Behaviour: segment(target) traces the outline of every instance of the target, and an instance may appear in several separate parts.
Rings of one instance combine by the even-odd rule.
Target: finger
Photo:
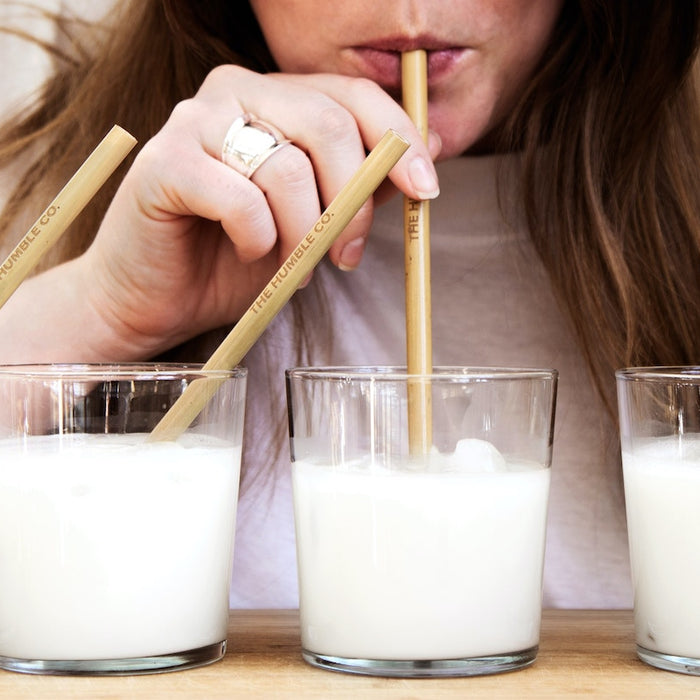
[[[321,211],[314,170],[310,161],[306,154],[292,144],[288,144],[274,153],[256,170],[251,179],[264,194],[275,221],[277,229],[280,262],[287,258],[320,217]]]
[[[321,212],[316,175],[307,154],[291,143],[275,150],[250,176],[250,181],[236,171],[236,153],[228,153],[226,163],[231,166],[231,177],[243,179],[247,186],[255,185],[263,196],[259,205],[266,210],[273,224],[279,248],[279,261],[286,259],[319,218]],[[212,159],[220,160],[223,143],[233,121],[246,112],[271,125],[273,131],[278,128],[274,108],[246,96],[263,94],[268,95],[274,90],[264,76],[233,66],[221,66],[210,73],[191,105],[185,105],[184,109],[195,113],[187,115],[185,120],[199,124],[197,137],[201,142],[205,152]],[[225,227],[239,247],[247,243],[249,252],[253,255],[255,241],[238,236],[236,223],[224,221]],[[273,102],[288,112],[289,103],[279,99]],[[240,248],[242,259],[247,259],[246,249]],[[272,242],[266,235],[263,242],[268,245]],[[265,227],[267,235],[273,230]]]
[[[315,88],[266,76],[246,75],[247,96],[245,102],[246,109],[264,120],[273,123],[296,147],[294,154],[285,148],[272,155],[256,173],[253,179],[266,193],[277,222],[280,233],[284,238],[285,250],[296,244],[317,220],[322,208],[327,206],[351,177],[364,160],[365,148],[355,119],[347,109]],[[337,253],[348,241],[367,235],[372,216],[372,202],[367,201],[339,237],[333,257],[336,263],[341,262]],[[284,216],[284,209],[291,206],[296,215],[296,221],[287,221]],[[284,165],[291,167],[291,173],[285,174]],[[298,157],[306,153],[304,162]],[[286,164],[280,157],[286,156]]]
[[[346,78],[342,76],[298,76],[276,75],[271,78],[280,87],[272,92],[287,105],[283,125],[277,123],[294,142],[306,149],[313,164],[323,205],[327,205],[360,165],[367,150],[373,148],[390,127],[407,134],[412,147],[389,175],[395,185],[409,196],[422,199],[436,196],[438,185],[430,151],[408,116],[396,102],[375,84],[367,80]],[[372,217],[372,201],[363,206],[329,251],[332,261],[343,268],[350,269],[358,265],[362,257],[363,239],[367,237]],[[288,109],[295,100],[304,102],[302,111]],[[268,109],[274,109],[274,100],[265,104]],[[435,150],[436,144],[434,138],[430,146]]]
[[[383,204],[394,196],[398,194],[398,190],[391,180],[387,179],[380,186],[375,193],[374,200],[376,206]],[[442,144],[440,136],[435,132],[429,129],[428,136],[428,146],[429,152],[433,161],[437,160],[442,148]]]
[[[387,94],[370,81],[339,76],[311,76],[261,75],[232,66],[223,66],[212,72],[197,95],[202,101],[210,103],[210,118],[201,122],[218,126],[205,129],[202,139],[208,154],[219,157],[222,142],[231,119],[247,111],[273,124],[308,154],[315,176],[313,187],[300,185],[306,178],[293,177],[298,221],[309,222],[311,208],[319,213],[311,193],[318,190],[322,207],[326,206],[360,166],[367,150],[375,145],[389,128],[399,127],[409,138],[414,155],[410,164],[391,176],[398,187],[411,197],[423,197],[435,192],[426,193],[414,184],[423,176],[434,189],[436,181],[430,155],[408,116]],[[372,218],[372,201],[364,205],[342,233],[330,252],[332,260],[343,267],[353,267],[359,261],[362,244],[354,239],[366,238]],[[254,179],[267,193],[286,250],[303,235],[303,228],[284,223],[283,209],[293,198],[283,191],[289,184],[264,177]],[[282,151],[278,151],[265,164],[272,163]],[[344,249],[352,240],[355,245],[344,254]],[[225,96],[222,100],[221,85],[226,86]]]
[[[355,119],[363,142],[368,150],[376,145],[389,128],[396,130],[411,143],[409,149],[390,174],[390,178],[403,194],[416,199],[428,199],[436,197],[440,189],[433,161],[434,155],[430,152],[440,145],[435,143],[436,133],[430,137],[430,145],[425,144],[415,125],[400,105],[374,82],[365,79],[323,74],[310,76],[278,76],[281,80],[309,82],[351,113]]]
[[[257,186],[226,165],[204,152],[198,139],[178,128],[182,121],[179,114],[175,124],[168,125],[142,149],[133,166],[130,181],[146,183],[135,193],[142,211],[154,221],[172,225],[174,218],[196,216],[220,222],[235,246],[240,259],[246,263],[266,255],[275,246],[277,235],[274,218],[264,194]],[[193,106],[189,105],[183,109],[192,110]]]

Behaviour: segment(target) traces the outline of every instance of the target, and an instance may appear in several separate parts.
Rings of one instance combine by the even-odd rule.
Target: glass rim
[[[621,368],[614,373],[618,381],[659,382],[677,381],[695,383],[700,383],[700,365],[671,365],[667,366],[644,366]]]
[[[207,369],[203,363],[160,362],[117,362],[115,363],[36,363],[0,364],[0,380],[4,377],[19,378],[64,379],[79,380],[84,379],[93,381],[97,379],[106,378],[112,379],[161,380],[181,378],[185,376],[215,379],[221,379],[245,377],[248,369],[239,365],[230,369]]]
[[[406,366],[380,365],[365,365],[361,366],[334,366],[296,367],[287,369],[284,374],[288,379],[323,380],[345,381],[349,380],[397,381],[403,381],[420,379],[428,381],[459,381],[467,379],[473,381],[503,381],[543,379],[555,380],[558,376],[558,370],[546,368],[467,366],[434,366],[431,373],[408,373]]]

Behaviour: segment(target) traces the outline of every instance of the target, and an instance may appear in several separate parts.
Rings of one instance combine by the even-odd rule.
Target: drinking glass
[[[225,650],[228,621],[228,594],[231,572],[243,426],[246,370],[208,371],[199,366],[150,363],[135,365],[54,365],[0,366],[0,668],[29,673],[58,674],[126,674],[180,669],[220,660]],[[148,435],[188,385],[195,381],[211,385],[214,396],[194,422],[176,440],[159,441]]]
[[[477,675],[525,667],[536,659],[541,618],[542,576],[557,374],[554,370],[497,368],[442,367],[427,375],[407,374],[403,368],[381,367],[294,368],[286,373],[290,429],[303,656],[308,663],[323,668],[370,675],[414,677]],[[417,453],[410,430],[417,425],[431,436],[428,448]],[[416,404],[416,393],[428,401]]]
[[[700,366],[627,368],[616,372],[617,380],[620,432],[630,554],[634,591],[634,613],[637,654],[644,662],[662,669],[700,675],[700,557],[697,546],[700,535]]]

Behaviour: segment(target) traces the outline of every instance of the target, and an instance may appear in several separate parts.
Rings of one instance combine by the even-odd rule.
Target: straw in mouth
[[[430,247],[429,201],[419,201],[406,197],[404,201],[404,237],[405,257],[407,369],[409,374],[428,375],[432,370]],[[424,49],[402,53],[402,71],[403,105],[426,143],[428,135],[427,57]],[[408,385],[408,429],[410,453],[415,456],[429,453],[432,443],[432,420],[431,391],[429,382],[417,379]]]

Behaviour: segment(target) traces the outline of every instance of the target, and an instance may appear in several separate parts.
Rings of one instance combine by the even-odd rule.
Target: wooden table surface
[[[38,676],[0,671],[0,698],[58,699],[62,698],[100,700],[119,698],[158,700],[185,698],[204,700],[244,698],[292,698],[296,699],[387,698],[415,699],[468,698],[558,698],[572,696],[651,698],[700,698],[700,678],[651,668],[638,660],[635,653],[631,611],[579,611],[545,610],[543,617],[540,651],[534,664],[526,669],[489,676],[445,679],[392,679],[350,675],[313,668],[303,662],[300,655],[298,611],[231,611],[228,651],[224,659],[210,666],[183,671],[141,676],[101,677]]]

